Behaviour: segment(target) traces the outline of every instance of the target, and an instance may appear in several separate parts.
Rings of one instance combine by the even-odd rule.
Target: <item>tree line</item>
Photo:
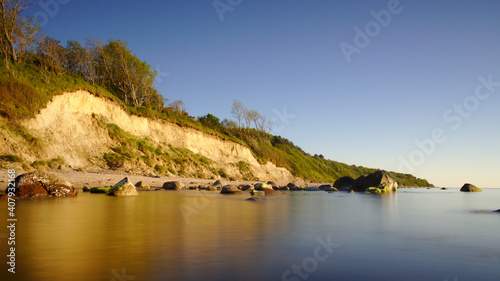
[[[119,39],[104,42],[96,38],[88,38],[83,43],[73,40],[67,41],[66,45],[62,46],[60,41],[44,34],[39,23],[32,16],[23,16],[22,13],[36,2],[36,0],[0,0],[0,50],[5,66],[10,73],[14,75],[11,65],[16,65],[28,62],[36,64],[43,74],[46,83],[50,83],[51,75],[56,74],[70,74],[80,77],[90,84],[103,87],[113,93],[126,104],[136,107],[145,106],[153,108],[159,111],[163,110],[167,101],[157,90],[154,82],[158,74],[150,65],[140,59],[128,48],[128,44]],[[166,106],[175,111],[185,112],[185,107],[182,101],[176,101]]]

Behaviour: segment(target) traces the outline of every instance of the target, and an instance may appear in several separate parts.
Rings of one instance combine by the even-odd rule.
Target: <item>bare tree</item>
[[[271,134],[272,130],[273,132],[274,126],[274,121],[275,120],[271,119],[267,122],[266,127],[268,135],[269,134]]]
[[[178,113],[185,113],[187,109],[183,101],[181,100],[177,100],[175,101],[170,103],[168,106],[170,108],[174,111]]]
[[[241,123],[245,116],[247,110],[246,109],[242,102],[238,100],[233,100],[233,103],[231,112],[233,115],[238,121],[238,128],[241,128]]]
[[[30,30],[29,34],[33,34],[34,29],[32,30],[33,26],[36,22],[32,20],[22,18],[19,14],[28,8],[36,2],[36,0],[0,0],[0,33],[1,41],[0,39],[2,53],[16,63],[19,61],[18,54],[19,50],[19,46],[25,47],[27,43],[23,41],[23,37],[27,34],[26,30]]]
[[[261,131],[261,132],[265,133],[266,129],[266,123],[267,117],[264,115],[258,114],[257,119],[255,121],[257,130]]]

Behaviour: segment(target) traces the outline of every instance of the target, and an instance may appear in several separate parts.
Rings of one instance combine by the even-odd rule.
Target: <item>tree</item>
[[[186,110],[187,110],[185,105],[183,101],[181,100],[176,100],[176,101],[169,103],[168,108],[169,108],[175,112],[179,113],[180,114],[186,114]]]
[[[109,89],[113,91],[119,95],[125,103],[137,106],[141,105],[153,95],[158,92],[152,90],[154,81],[158,73],[152,70],[151,66],[137,58],[128,48],[127,44],[119,40],[110,40],[106,46],[98,45],[96,49],[99,54],[100,69],[103,74],[103,83]]]
[[[66,47],[66,67],[68,71],[82,77],[82,78],[93,85],[95,85],[98,81],[99,76],[97,72],[98,62],[98,53],[97,48],[99,40],[87,38],[86,41],[86,45],[82,46],[78,41],[72,40],[68,40]]]
[[[245,114],[244,116],[245,122],[247,126],[247,129],[249,129],[251,128],[251,124],[253,121],[255,125],[257,118],[258,120],[259,113],[255,110],[245,110]]]
[[[227,119],[224,119],[222,122],[222,126],[223,126],[228,129],[233,130],[238,128],[238,125],[235,121]]]
[[[242,102],[238,100],[233,100],[233,103],[231,112],[238,122],[238,128],[241,128],[241,122],[245,117],[246,109]]]
[[[31,38],[38,32],[40,28],[36,21],[30,17],[21,18],[20,14],[36,2],[36,0],[0,0],[0,47],[2,52],[7,63],[9,59],[15,63],[19,63],[19,53],[23,53],[24,50],[33,43]]]
[[[209,113],[205,116],[201,117],[198,118],[198,121],[203,124],[203,125],[208,127],[214,129],[221,127],[222,125],[219,118]]]
[[[60,41],[55,39],[51,37],[45,37],[39,44],[37,48],[37,54],[39,63],[44,72],[45,76],[46,83],[50,83],[49,74],[51,72],[58,74],[62,73],[65,63],[65,49],[59,45]]]

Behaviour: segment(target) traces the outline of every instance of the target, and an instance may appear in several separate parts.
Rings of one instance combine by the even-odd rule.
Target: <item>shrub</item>
[[[0,160],[8,162],[22,162],[22,158],[18,156],[9,154],[7,155],[0,156]]]
[[[154,169],[160,174],[164,174],[166,170],[166,167],[162,165],[155,165]]]
[[[117,169],[123,167],[124,165],[125,160],[124,156],[120,155],[116,153],[105,153],[103,156],[103,157],[107,164],[109,168],[113,169]]]

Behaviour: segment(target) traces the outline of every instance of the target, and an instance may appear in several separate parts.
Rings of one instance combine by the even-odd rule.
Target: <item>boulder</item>
[[[499,209],[495,211],[492,212],[495,212],[500,213],[500,209]]]
[[[280,186],[282,187],[278,187],[277,190],[289,190],[288,186]]]
[[[143,182],[144,181],[140,181],[136,183],[135,187],[138,188],[145,189],[149,189],[151,188],[149,184],[148,186],[148,184]]]
[[[347,176],[345,176],[338,179],[334,182],[333,187],[334,187],[339,190],[346,191],[350,190],[355,180],[354,179],[354,178]]]
[[[216,186],[209,186],[205,189],[208,191],[217,191],[218,189],[218,187]]]
[[[295,185],[291,186],[287,186],[290,191],[300,191],[304,190],[302,187]]]
[[[216,189],[220,189],[221,187],[226,185],[225,182],[221,181],[222,180],[218,180],[211,185],[214,186],[219,187]]]
[[[354,190],[350,190],[349,193],[354,193]]]
[[[320,190],[324,190],[329,189],[333,186],[329,184],[324,184],[326,185],[320,185],[319,188]]]
[[[261,183],[257,183],[257,185],[256,183],[254,187],[255,189],[256,190],[271,189],[272,189],[272,186],[268,184]]]
[[[321,191],[321,189],[317,186],[308,186],[303,189],[306,191]]]
[[[334,187],[330,186],[329,188],[324,189],[324,191],[331,192],[338,192],[338,189]]]
[[[267,194],[263,191],[252,190],[251,193],[252,196],[264,196]]]
[[[233,186],[227,185],[223,187],[222,188],[220,193],[223,194],[232,194],[241,193],[241,191],[237,186]]]
[[[108,193],[108,191],[112,188],[110,187],[95,187],[90,189],[90,193]]]
[[[245,185],[241,187],[241,190],[244,191],[250,191],[254,190],[254,187],[251,185]]]
[[[270,195],[277,194],[279,193],[275,190],[271,188],[265,188],[262,190],[265,194],[266,195]]]
[[[56,175],[39,170],[27,173],[18,176],[15,180],[15,197],[22,199],[27,198],[50,197],[69,197],[78,195],[78,190],[70,183],[63,180]]]
[[[112,187],[110,189],[107,194],[107,195],[121,197],[131,196],[135,196],[139,195],[139,194],[136,188],[128,178],[125,178],[119,182]]]
[[[465,192],[479,192],[483,191],[481,189],[477,187],[472,184],[468,183],[467,183],[465,184],[464,184],[460,190],[460,191]]]
[[[90,188],[88,186],[84,186],[82,190],[84,192],[90,192]]]
[[[392,192],[396,192],[398,186],[396,182],[391,178],[387,172],[383,171],[378,171],[373,173],[366,176],[361,176],[355,180],[352,185],[351,190],[363,192],[364,191],[368,191],[367,189],[371,187],[379,188],[382,193]],[[374,192],[372,190],[370,193]]]
[[[163,189],[170,190],[182,190],[186,187],[185,186],[182,182],[178,181],[168,181],[170,182],[165,182],[163,185]]]
[[[442,187],[441,190],[448,190],[448,188],[444,187]]]
[[[268,200],[267,198],[263,197],[252,197],[245,200],[249,201],[260,202]]]

